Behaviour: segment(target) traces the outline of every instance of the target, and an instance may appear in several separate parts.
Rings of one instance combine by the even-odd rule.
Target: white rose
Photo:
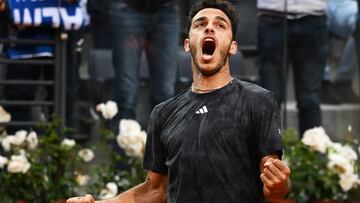
[[[128,153],[130,153],[126,155],[139,158],[142,158],[143,157],[144,145],[141,143],[136,143],[132,145],[131,146],[127,152]]]
[[[11,121],[11,115],[7,112],[6,111],[1,105],[0,107],[0,122],[7,122]]]
[[[99,112],[101,112],[103,117],[106,119],[110,119],[114,117],[117,113],[118,112],[118,108],[116,102],[110,100],[105,103],[107,104],[101,103],[96,106],[96,110]]]
[[[3,148],[5,151],[9,151],[11,150],[11,146],[13,142],[14,136],[6,136],[2,141],[1,143]]]
[[[90,162],[94,157],[94,152],[90,149],[86,148],[81,150],[78,152],[78,154],[85,162]]]
[[[78,174],[75,179],[76,179],[76,182],[81,186],[87,185],[90,179],[90,176],[88,175]]]
[[[28,135],[26,139],[27,142],[30,149],[35,149],[37,147],[38,143],[38,138],[36,132],[32,131],[28,134]]]
[[[331,146],[332,149],[346,158],[353,161],[357,160],[357,157],[358,159],[356,152],[350,147],[352,146],[347,145],[343,145],[339,143],[332,143]]]
[[[142,145],[145,145],[147,137],[147,135],[145,131],[142,131],[140,132],[138,137],[140,142],[144,144]]]
[[[7,158],[0,155],[0,168],[4,168],[4,166],[8,163],[8,159]]]
[[[303,144],[307,145],[315,150],[316,150],[322,153],[325,153],[328,146],[330,146],[332,142],[331,141],[327,134],[326,134],[324,129],[321,127],[316,127],[305,131],[305,132],[303,137],[301,141],[303,142]]]
[[[122,133],[124,132],[120,133],[117,137],[117,141],[120,147],[124,149],[128,147],[134,143],[135,143],[135,142],[136,137],[135,139],[136,134],[128,133]]]
[[[329,161],[327,165],[328,168],[340,174],[345,173],[352,173],[354,170],[353,166],[349,160],[340,154],[335,153],[331,153],[328,155]]]
[[[357,185],[358,181],[358,175],[351,173],[342,173],[344,174],[340,174],[340,179],[339,183],[344,192],[347,192],[355,186]]]
[[[120,147],[125,151],[126,155],[134,157],[142,158],[143,156],[145,143],[146,141],[146,133],[145,131],[141,131],[141,127],[139,123],[137,121],[129,119],[122,119],[120,122],[119,126],[120,130],[118,135],[117,138],[117,142]]]
[[[99,199],[102,199],[100,200],[111,198],[117,195],[118,191],[118,189],[116,183],[112,182],[106,184],[106,188],[101,190],[99,197]]]
[[[61,145],[71,148],[75,146],[76,142],[74,141],[76,140],[70,139],[65,138],[62,142]]]
[[[119,124],[119,132],[127,133],[131,132],[132,133],[139,133],[141,131],[141,127],[139,123],[135,120],[129,119],[122,119]]]
[[[142,158],[144,153],[144,148],[146,140],[146,135],[145,131],[143,131],[136,133],[130,132],[126,133],[122,132],[117,136],[117,141],[119,145],[125,152],[127,156]]]
[[[30,168],[31,166],[26,157],[25,154],[21,154],[19,155],[12,155],[7,167],[7,170],[11,173],[21,173],[25,174]]]
[[[27,131],[23,130],[19,130],[21,131],[17,131],[14,136],[14,139],[12,140],[12,144],[15,145],[19,146],[20,145],[24,144],[25,140],[26,142]]]

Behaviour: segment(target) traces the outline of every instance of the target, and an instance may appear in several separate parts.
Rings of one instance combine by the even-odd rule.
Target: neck
[[[198,94],[211,92],[221,88],[225,86],[233,79],[230,74],[229,69],[225,69],[225,71],[221,71],[215,74],[210,76],[206,76],[198,72],[193,72],[193,81],[191,89],[191,91]]]

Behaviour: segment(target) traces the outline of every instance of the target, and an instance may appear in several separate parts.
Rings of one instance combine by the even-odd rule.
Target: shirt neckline
[[[233,78],[229,83],[222,87],[213,91],[206,93],[195,93],[191,91],[191,86],[188,90],[188,95],[192,98],[198,99],[203,98],[205,98],[220,94],[225,92],[231,89],[234,85],[237,80],[236,78]]]

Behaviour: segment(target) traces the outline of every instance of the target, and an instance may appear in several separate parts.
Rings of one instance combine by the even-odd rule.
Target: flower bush
[[[24,200],[28,202],[39,202],[43,203],[52,202],[56,202],[70,196],[76,195],[76,188],[81,185],[85,184],[86,180],[82,178],[84,169],[84,163],[91,161],[93,157],[93,152],[89,149],[82,149],[74,140],[68,139],[62,139],[58,132],[59,121],[55,121],[42,129],[44,132],[39,135],[35,131],[28,132],[24,130],[17,131],[14,135],[3,135],[0,139],[1,146],[0,151],[0,202],[5,203],[17,202],[19,200]]]
[[[91,187],[94,194],[98,199],[105,199],[113,197],[118,194],[118,192],[124,191],[144,181],[146,177],[146,173],[142,168],[142,163],[146,139],[146,135],[145,131],[142,131],[140,125],[137,121],[129,119],[122,119],[119,123],[119,132],[117,135],[106,126],[106,120],[111,120],[117,113],[118,109],[116,103],[112,101],[108,101],[108,102],[97,105],[96,110],[102,115],[103,119],[101,123],[100,134],[106,139],[108,144],[116,141],[117,145],[123,150],[125,154],[117,153],[114,149],[108,150],[110,160],[103,164],[98,168],[96,177],[98,178]],[[122,170],[119,170],[118,164],[122,165]],[[104,146],[108,148],[108,145]]]
[[[284,159],[289,165],[292,172],[291,176],[292,184],[292,188],[288,196],[300,202],[311,200],[329,199],[334,200],[342,200],[347,199],[350,192],[358,187],[360,182],[358,176],[359,172],[358,155],[358,144],[356,140],[352,140],[345,143],[333,142],[322,127],[318,127],[306,131],[300,140],[294,129],[289,129],[284,132],[284,144],[285,148]]]
[[[142,167],[146,135],[137,121],[133,120],[121,120],[119,123],[119,132],[117,135],[105,126],[105,120],[109,120],[117,114],[117,108],[116,103],[112,101],[107,102],[97,105],[96,109],[101,114],[104,119],[101,126],[101,133],[105,139],[105,145],[102,151],[108,152],[108,157],[104,157],[105,162],[88,164],[95,158],[94,150],[88,148],[84,148],[71,139],[66,138],[62,138],[63,132],[59,132],[60,119],[56,119],[48,125],[42,127],[42,132],[39,136],[35,131],[28,132],[24,130],[19,131],[12,135],[0,135],[0,203],[12,203],[22,199],[27,202],[42,203],[58,202],[72,196],[84,195],[87,191],[91,191],[99,199],[105,199],[113,197],[119,193],[144,181],[146,174]],[[120,148],[124,149],[125,154],[118,154],[113,149],[109,149],[109,142],[116,142]],[[12,116],[0,107],[0,119],[4,122],[8,122]],[[95,150],[100,148],[101,144],[97,143],[92,147]],[[121,170],[116,166],[120,163],[126,166]]]

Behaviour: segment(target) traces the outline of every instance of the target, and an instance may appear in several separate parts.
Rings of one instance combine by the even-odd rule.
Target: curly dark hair
[[[186,33],[188,37],[188,35],[192,21],[192,18],[200,11],[207,8],[211,8],[218,9],[225,13],[228,18],[230,19],[231,23],[233,38],[234,39],[236,35],[239,19],[238,14],[234,6],[227,0],[198,0],[192,7],[188,16],[187,23]]]

